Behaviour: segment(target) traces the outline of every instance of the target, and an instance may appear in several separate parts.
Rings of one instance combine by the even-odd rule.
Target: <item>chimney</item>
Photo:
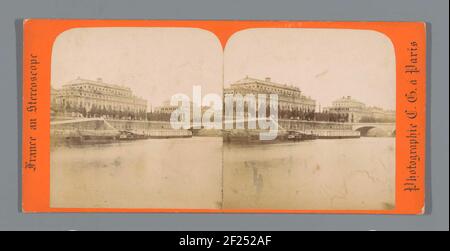
[[[97,78],[97,82],[101,82],[100,83],[102,82],[102,78]]]
[[[267,82],[271,82],[271,78],[270,77],[266,77],[265,80]]]

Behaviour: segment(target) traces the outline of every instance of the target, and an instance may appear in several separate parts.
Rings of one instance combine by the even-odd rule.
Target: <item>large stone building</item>
[[[385,110],[381,108],[377,107],[373,107],[367,106],[362,102],[355,99],[350,96],[345,96],[332,102],[332,107],[323,108],[325,112],[334,113],[344,114],[348,114],[348,122],[391,122],[395,121],[395,111],[389,110]]]
[[[61,89],[57,89],[51,88],[51,100],[52,104],[64,108],[68,107],[85,109],[89,113],[95,106],[95,109],[102,109],[110,111],[116,111],[136,113],[145,113],[147,109],[147,102],[145,99],[135,96],[129,87],[122,86],[105,83],[101,79],[97,79],[96,81],[78,78],[63,85]]]
[[[171,105],[169,100],[166,101],[165,101],[159,106],[155,107],[153,112],[157,113],[170,114],[174,111],[178,109],[178,106]]]
[[[247,94],[251,94],[255,95],[262,94],[278,94],[278,101],[280,109],[287,110],[292,110],[315,111],[316,101],[308,97],[304,96],[299,88],[289,85],[285,84],[281,84],[273,82],[269,77],[264,80],[246,77],[230,85],[230,87],[224,89],[224,94],[241,94],[243,97]]]
[[[173,105],[171,105],[169,100],[163,102],[160,106],[155,107],[155,108],[152,112],[152,113],[157,114],[164,114],[171,115],[175,110],[179,109],[179,106]],[[192,103],[194,102],[189,102],[190,106],[183,112],[187,112],[190,114],[190,118],[191,122],[193,119],[194,113],[193,115],[194,109],[199,109],[199,105]],[[206,111],[210,109],[210,107],[206,106],[201,106],[200,109],[202,117],[205,112]]]
[[[396,119],[396,111],[392,110],[385,110],[379,107],[372,106],[374,107],[368,107],[368,109],[370,113],[369,119],[371,118],[376,121],[385,122],[394,122]]]

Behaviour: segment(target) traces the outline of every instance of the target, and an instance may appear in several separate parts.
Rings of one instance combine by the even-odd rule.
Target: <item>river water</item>
[[[196,137],[183,139],[154,139],[99,145],[54,147],[51,151],[51,207],[104,208],[143,208],[260,209],[389,209],[395,207],[395,138],[374,138],[319,140],[301,142],[260,145],[223,145],[220,137]]]
[[[360,210],[371,209],[392,209],[395,205],[395,138],[361,138],[357,139],[342,139],[318,140],[284,144],[245,146],[239,147],[227,145],[224,149],[224,208],[292,209],[356,209]]]

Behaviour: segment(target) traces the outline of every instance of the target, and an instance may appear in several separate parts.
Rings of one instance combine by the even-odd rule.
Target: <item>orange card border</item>
[[[29,19],[23,21],[23,73],[22,170],[22,212],[30,213],[57,212],[112,213],[122,212],[145,213],[299,213],[322,214],[423,214],[425,209],[425,168],[426,110],[426,25],[422,22],[333,22],[311,21],[197,21],[149,20],[81,20],[59,19]],[[339,29],[353,29],[377,31],[387,36],[392,42],[395,50],[396,60],[396,207],[391,210],[313,210],[225,209],[129,208],[50,208],[50,111],[50,80],[52,47],[55,40],[59,34],[70,29],[84,27],[184,27],[205,29],[215,34],[224,48],[227,41],[233,34],[244,29],[259,28],[316,28]],[[417,162],[416,172],[412,174],[419,191],[407,191],[403,185],[411,175],[410,169],[407,168],[410,160],[407,130],[411,123],[418,125],[417,148],[417,154],[420,158]],[[416,65],[421,72],[413,77],[418,81],[414,87],[410,86],[411,74],[405,73],[404,67],[410,63],[410,51],[407,51],[413,40],[418,44]],[[31,62],[31,56],[35,56],[39,59],[37,79],[32,81]],[[27,110],[32,101],[29,96],[35,91],[37,92],[36,112],[31,112]],[[416,109],[417,116],[413,119],[405,117],[405,109]],[[29,147],[30,136],[37,140],[37,149],[34,153]],[[28,161],[35,152],[35,168],[29,168]],[[30,119],[36,119],[37,129],[30,129]],[[412,104],[406,97],[408,93],[417,98]]]

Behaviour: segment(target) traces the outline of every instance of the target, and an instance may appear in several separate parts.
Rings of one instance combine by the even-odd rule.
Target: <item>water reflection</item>
[[[278,144],[272,145],[232,146],[224,146],[224,208],[292,209],[391,209],[395,204],[395,138],[361,138],[359,139],[319,140],[296,143]]]
[[[188,138],[186,139],[153,139],[92,146],[58,147],[51,150],[51,207],[59,207],[144,208],[202,208],[213,209],[221,207],[222,189],[222,138]]]
[[[226,209],[390,209],[395,206],[395,138],[371,138],[305,141],[306,142],[246,146],[223,144],[220,137],[196,137],[183,139],[155,139],[100,145],[53,148],[51,152],[51,207],[102,208],[179,208]]]

